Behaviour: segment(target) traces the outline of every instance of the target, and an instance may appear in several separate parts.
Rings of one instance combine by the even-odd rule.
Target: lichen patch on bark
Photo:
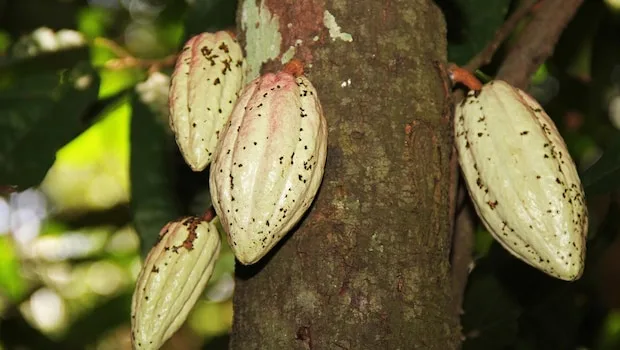
[[[270,11],[264,2],[258,2],[254,0],[247,0],[242,2],[240,15],[242,19],[241,22],[241,27],[245,34],[245,39],[244,46],[246,54],[247,69],[246,74],[246,83],[251,81],[259,76],[261,68],[263,64],[279,57],[281,50],[282,40],[282,36],[280,32],[280,20],[277,15]]]

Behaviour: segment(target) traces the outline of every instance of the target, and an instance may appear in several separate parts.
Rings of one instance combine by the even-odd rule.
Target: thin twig
[[[526,0],[504,23],[496,32],[493,38],[486,47],[467,63],[463,68],[464,68],[472,72],[484,65],[490,63],[496,51],[514,30],[521,20],[532,11],[532,8],[539,3],[539,0]]]
[[[162,67],[171,66],[175,64],[177,56],[176,54],[169,55],[160,59],[144,59],[135,57],[128,51],[120,45],[112,40],[102,37],[95,38],[95,43],[99,45],[107,48],[115,54],[118,58],[111,59],[105,62],[104,67],[111,70],[119,70],[131,68],[139,68],[148,69],[150,73],[160,70]]]
[[[128,57],[132,56],[127,50],[113,40],[103,37],[98,37],[94,39],[94,43],[98,45],[103,46],[109,49],[118,57]]]
[[[160,59],[142,59],[131,56],[108,60],[104,65],[104,67],[113,70],[118,70],[132,68],[139,68],[148,69],[150,73],[157,71],[162,67],[174,65],[176,61],[177,55],[170,55]]]

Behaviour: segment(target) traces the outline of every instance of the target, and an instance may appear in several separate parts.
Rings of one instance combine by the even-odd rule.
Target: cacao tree
[[[269,1],[257,0],[134,1],[90,3],[0,0],[0,210],[0,250],[0,293],[1,299],[0,348],[131,348],[157,348],[174,349],[215,348],[248,349],[615,349],[618,345],[616,284],[618,149],[617,11],[612,1],[554,0]],[[253,240],[227,228],[242,206],[222,206],[213,189],[239,184],[225,163],[212,162],[243,87],[256,78],[288,70],[292,61],[302,65],[294,77],[320,102],[328,137],[314,142],[327,150],[320,186],[297,207],[295,225],[267,244],[260,256],[242,256],[232,244]],[[469,186],[492,186],[484,176],[463,178],[479,170],[472,164],[461,172],[455,147],[455,109],[463,116],[480,92],[471,92],[454,76],[455,66],[484,83],[496,79],[527,92],[536,102],[535,114],[558,128],[542,129],[553,133],[553,158],[561,152],[577,166],[559,165],[557,180],[584,186],[586,202],[568,202],[560,216],[569,218],[587,204],[587,214],[566,237],[552,230],[531,234],[552,248],[539,264],[528,263],[529,244],[512,248],[497,233],[513,224],[496,213],[494,201],[485,212]],[[507,211],[531,210],[546,203],[516,201],[530,193],[525,172],[542,170],[517,167],[506,154],[496,165],[496,184],[511,178],[526,178],[501,198],[515,199]],[[524,115],[506,115],[487,132],[510,146],[511,124]],[[66,315],[62,326],[48,327],[38,308],[42,299],[48,309]],[[280,193],[269,184],[254,192],[253,203],[271,200]],[[564,273],[544,259],[565,258],[579,267]],[[275,127],[250,134],[286,141]],[[203,82],[229,83],[219,99]],[[207,70],[219,55],[230,55],[221,71]],[[533,142],[517,150],[535,159],[537,145]],[[550,201],[562,194],[549,189],[554,179],[540,190]],[[225,138],[233,149],[244,139]],[[205,65],[182,65],[196,57]],[[224,40],[227,45],[210,47],[210,41]],[[499,218],[496,227],[487,223],[493,214]],[[237,80],[224,80],[233,67]],[[571,239],[554,246],[557,235]],[[464,137],[460,152],[472,145]]]

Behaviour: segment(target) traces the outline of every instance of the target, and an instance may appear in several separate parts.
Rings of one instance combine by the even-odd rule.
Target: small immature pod
[[[459,160],[466,184],[478,214],[486,227],[497,241],[512,254],[532,266],[550,275],[563,280],[576,280],[581,276],[584,266],[588,218],[583,189],[574,163],[556,126],[538,103],[524,92],[500,80],[495,80],[484,85],[480,91],[470,91],[465,100],[456,107],[455,134]]]
[[[235,39],[226,31],[221,31],[214,33],[202,33],[191,38],[185,45],[178,58],[172,77],[172,81],[169,96],[170,126],[175,135],[178,146],[187,164],[195,171],[201,171],[210,163],[218,141],[220,132],[229,117],[239,92],[243,86],[245,66],[242,49]]]
[[[138,278],[132,300],[131,319],[132,344],[134,349],[159,349],[182,325],[206,286],[220,252],[221,240],[215,224],[196,217],[186,217],[169,223],[161,230],[158,241],[148,254]]]
[[[240,95],[211,166],[210,179],[210,188],[213,205],[228,236],[229,243],[237,258],[242,264],[252,264],[264,256],[300,219],[312,202],[322,180],[327,151],[327,126],[316,91],[308,79],[302,75],[297,78],[286,72],[266,74],[249,83]]]

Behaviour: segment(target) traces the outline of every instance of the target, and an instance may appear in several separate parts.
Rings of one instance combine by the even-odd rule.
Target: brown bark
[[[267,1],[264,5],[279,23],[282,36],[280,55],[300,39],[295,55],[307,64],[307,75],[318,91],[329,126],[328,156],[323,183],[313,206],[300,225],[262,261],[250,268],[237,265],[231,349],[454,349],[459,347],[459,318],[453,307],[449,259],[451,236],[450,161],[453,156],[450,108],[443,83],[433,62],[446,60],[446,31],[441,11],[429,0],[393,1],[316,0],[312,1]],[[352,41],[332,40],[323,20],[325,10],[332,14],[342,31],[352,35]],[[244,15],[240,8],[240,25],[247,30],[263,25]],[[276,69],[281,59],[277,57],[261,69]],[[255,0],[246,0],[246,4],[263,4]]]

